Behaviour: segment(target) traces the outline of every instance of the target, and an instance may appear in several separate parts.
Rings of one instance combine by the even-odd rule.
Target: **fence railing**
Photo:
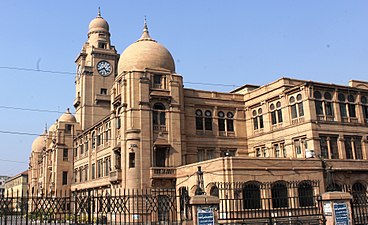
[[[111,224],[178,224],[192,218],[185,218],[186,213],[182,210],[187,208],[181,205],[188,203],[182,199],[190,199],[186,196],[179,196],[174,189],[145,189],[143,190],[98,191],[94,190],[70,193],[61,193],[57,195],[48,196],[36,195],[21,195],[6,196],[0,200],[0,225],[27,224]]]
[[[219,223],[226,224],[249,223],[268,224],[281,223],[294,224],[298,222],[305,224],[323,224],[323,215],[318,194],[320,193],[318,181],[309,181],[288,182],[280,181],[272,183],[249,182],[243,183],[217,183],[216,185],[219,189],[220,206],[219,207]]]

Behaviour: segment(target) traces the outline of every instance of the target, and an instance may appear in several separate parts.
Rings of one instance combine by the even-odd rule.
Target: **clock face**
[[[97,70],[99,74],[103,76],[107,76],[111,74],[112,70],[112,68],[109,62],[105,61],[100,61],[97,65]]]

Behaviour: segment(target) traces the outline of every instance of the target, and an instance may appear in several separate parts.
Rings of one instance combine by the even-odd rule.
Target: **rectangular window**
[[[272,111],[271,113],[271,117],[272,125],[273,125],[277,124],[276,113],[276,111]]]
[[[111,157],[106,157],[105,160],[105,176],[108,176],[111,169]]]
[[[333,116],[333,107],[331,102],[325,102],[326,115],[329,116]]]
[[[155,74],[153,77],[153,88],[157,88],[161,89],[162,87],[162,75]]]
[[[212,118],[206,117],[205,120],[205,130],[211,131],[212,129]]]
[[[225,119],[218,119],[218,123],[219,131],[225,131]]]
[[[324,158],[329,158],[328,148],[327,137],[323,136],[321,136],[320,139],[320,144],[321,156]]]
[[[281,109],[278,109],[277,112],[278,118],[278,122],[281,123],[283,122],[282,113]]]
[[[356,113],[355,106],[354,104],[348,104],[349,112],[349,117],[354,117],[355,118],[356,117]]]
[[[106,49],[107,48],[107,44],[102,42],[99,42],[98,44],[98,48],[101,48]]]
[[[264,128],[263,118],[262,114],[260,117],[259,115],[259,121],[261,130],[263,128]]]
[[[92,179],[95,179],[95,165],[93,162],[91,169],[91,173]]]
[[[206,158],[207,160],[215,158],[214,157],[214,150],[211,150],[207,149],[206,152]]]
[[[82,182],[83,182],[83,167],[80,167],[79,170],[79,181]]]
[[[198,162],[201,162],[205,160],[205,150],[203,149],[199,149],[198,152],[197,158],[198,156]]]
[[[197,115],[196,120],[196,130],[203,130],[203,117],[198,117]]]
[[[97,176],[99,179],[102,175],[102,171],[103,165],[101,164],[103,164],[102,160],[98,160],[97,163]]]
[[[88,181],[88,165],[85,165],[84,170],[85,176],[84,174],[85,178],[85,181]]]
[[[368,106],[364,105],[362,106],[364,117],[366,120],[367,123],[368,121]]]
[[[322,101],[315,101],[316,113],[318,115],[323,115],[324,113],[323,112],[323,108]]]
[[[291,106],[291,115],[292,119],[294,119],[298,117],[297,112],[296,104],[295,104]]]
[[[348,117],[346,108],[346,104],[344,103],[339,103],[339,107],[341,116],[343,118],[347,118]]]
[[[353,152],[352,154],[353,150],[352,147],[353,147],[351,142],[351,138],[349,137],[344,137],[345,141],[344,140],[345,147],[346,159],[353,159]]]
[[[130,152],[129,155],[129,168],[135,168],[135,153],[134,152]]]
[[[62,174],[62,185],[67,185],[68,181],[68,172],[67,171],[63,171]]]
[[[100,89],[100,94],[103,95],[107,95],[107,89],[103,88]]]
[[[66,124],[65,127],[65,133],[70,134],[72,129],[72,125],[68,124]]]
[[[304,113],[303,102],[299,102],[298,104],[297,102],[299,114],[299,117],[303,117],[304,115]]]
[[[68,149],[66,148],[64,149],[63,150],[63,161],[68,161]]]
[[[253,122],[254,130],[258,130],[258,120],[256,116],[254,119],[253,117]]]

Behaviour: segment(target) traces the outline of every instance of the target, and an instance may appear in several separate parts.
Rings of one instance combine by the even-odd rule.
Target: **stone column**
[[[323,212],[326,220],[326,225],[351,225],[353,224],[352,217],[352,210],[351,206],[350,201],[352,198],[351,194],[344,192],[326,192],[321,195],[322,199]]]

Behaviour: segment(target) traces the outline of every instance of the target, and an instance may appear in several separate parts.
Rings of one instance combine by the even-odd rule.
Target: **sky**
[[[345,1],[335,0],[314,1],[300,0],[267,1],[263,0],[187,0],[183,1],[167,0],[118,0],[77,0],[50,1],[42,0],[2,0],[0,16],[0,89],[2,93],[0,99],[0,175],[13,176],[27,169],[33,140],[60,117],[68,107],[74,113],[73,102],[75,95],[75,59],[87,39],[88,23],[97,16],[98,7],[101,7],[101,14],[109,23],[112,43],[120,53],[141,36],[144,18],[146,16],[151,37],[168,48],[175,60],[177,73],[183,76],[185,88],[189,88],[227,92],[245,84],[265,85],[282,77],[286,77],[345,85],[351,80],[368,80],[368,0]]]

